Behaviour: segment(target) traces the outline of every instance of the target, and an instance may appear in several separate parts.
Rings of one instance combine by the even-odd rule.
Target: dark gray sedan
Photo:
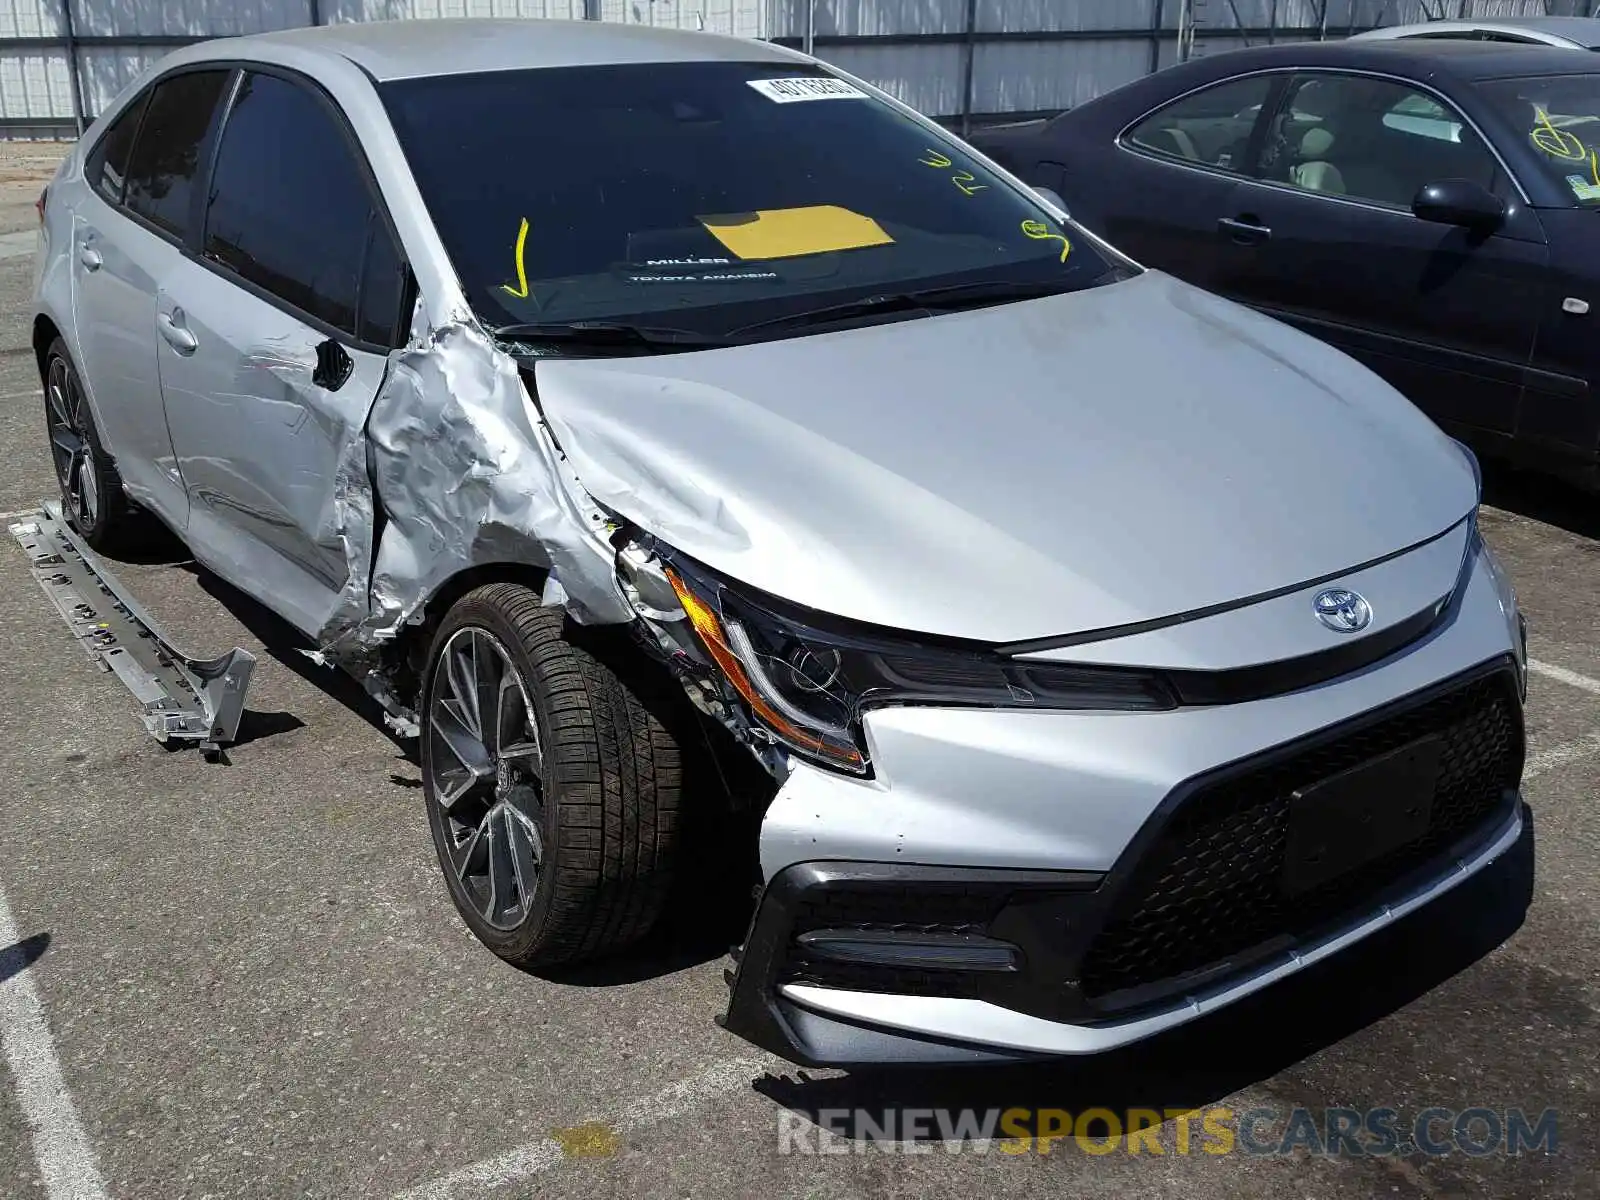
[[[1282,318],[1350,353],[1390,381],[1446,428],[1476,445],[1562,474],[1590,487],[1600,486],[1600,356],[1591,309],[1600,294],[1600,69],[1592,56],[1549,47],[1422,39],[1276,46],[1218,55],[1163,71],[1051,120],[985,131],[973,141],[1028,182],[1060,192],[1076,218],[1143,262]]]

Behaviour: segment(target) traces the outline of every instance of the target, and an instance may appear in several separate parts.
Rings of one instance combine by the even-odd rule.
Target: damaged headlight
[[[1158,710],[1178,707],[1176,693],[1157,675],[1144,671],[1034,663],[1005,658],[981,646],[963,646],[905,635],[819,626],[815,616],[768,598],[758,599],[678,560],[665,571],[703,648],[760,725],[789,748],[824,765],[859,774],[868,771],[860,720],[864,708],[908,703],[1053,709]]]

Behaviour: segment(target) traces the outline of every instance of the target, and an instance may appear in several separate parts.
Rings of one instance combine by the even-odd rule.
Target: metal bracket
[[[241,647],[213,660],[197,660],[176,649],[103,562],[64,521],[58,504],[50,502],[35,516],[10,524],[10,532],[29,555],[34,576],[92,661],[116,674],[142,705],[142,722],[158,742],[193,742],[211,756],[236,738],[255,658]]]

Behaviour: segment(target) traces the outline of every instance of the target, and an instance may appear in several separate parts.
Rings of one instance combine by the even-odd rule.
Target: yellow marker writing
[[[1600,156],[1597,156],[1596,150],[1590,149],[1590,163],[1592,176],[1596,185],[1600,187]]]
[[[1061,262],[1066,262],[1071,250],[1071,244],[1065,236],[1053,232],[1050,227],[1039,221],[1028,219],[1022,222],[1021,227],[1023,233],[1030,238],[1037,240],[1051,240],[1060,242],[1062,246],[1060,257]]]
[[[518,285],[515,289],[509,284],[502,284],[502,290],[516,298],[528,298],[529,292],[525,271],[524,258],[525,243],[529,227],[528,219],[522,218],[515,246],[515,257]]]
[[[1554,126],[1549,116],[1544,110],[1536,108],[1536,117],[1540,125],[1529,134],[1535,146],[1553,157],[1581,161],[1587,158],[1586,148],[1579,138]]]
[[[952,160],[929,147],[928,152],[932,157],[919,160],[923,165],[936,168],[947,168],[953,166]]]
[[[978,191],[986,189],[988,185],[976,184],[976,176],[969,172],[962,171],[955,174],[952,179],[956,186],[965,194],[969,196],[973,195]]]

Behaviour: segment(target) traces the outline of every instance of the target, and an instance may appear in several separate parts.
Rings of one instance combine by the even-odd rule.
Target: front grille
[[[1523,734],[1513,677],[1502,670],[1391,714],[1361,729],[1204,785],[1181,803],[1135,866],[1081,964],[1081,987],[1090,999],[1158,984],[1222,964],[1283,938],[1305,934],[1366,909],[1380,893],[1486,824],[1502,807],[1506,791],[1519,783],[1523,757]],[[1423,835],[1374,861],[1302,894],[1287,896],[1281,888],[1292,792],[1430,735],[1442,735],[1445,743],[1429,824]]]
[[[805,932],[821,929],[848,929],[949,934],[982,934],[1007,899],[1007,891],[959,886],[858,884],[817,890],[804,896],[797,907],[787,954],[778,972],[779,981],[895,994],[974,998],[982,981],[976,976],[953,971],[933,971],[873,964],[838,962],[811,954],[793,938]]]

